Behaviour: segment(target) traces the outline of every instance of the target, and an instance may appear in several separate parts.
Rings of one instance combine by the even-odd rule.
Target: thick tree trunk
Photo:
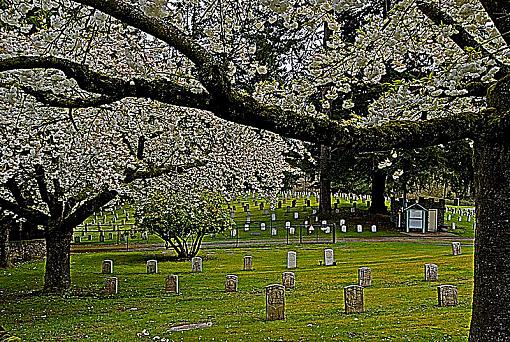
[[[10,222],[7,220],[1,220],[0,223],[0,268],[6,268],[10,266],[9,257],[9,246]]]
[[[329,146],[321,145],[321,152],[319,165],[320,171],[320,190],[319,213],[319,217],[324,218],[329,218],[331,214],[331,181],[329,173],[330,173],[331,149]]]
[[[48,231],[52,231],[46,235],[46,259],[44,285],[45,292],[54,293],[60,293],[69,288],[71,282],[70,269],[70,249],[73,229],[53,228]]]
[[[475,247],[474,287],[472,316],[469,341],[474,342],[486,341],[497,342],[510,341],[510,209],[510,138],[501,138],[498,142],[483,140],[477,142],[475,148],[475,184],[477,219]]]
[[[387,208],[385,202],[384,194],[386,183],[386,173],[379,169],[375,169],[372,176],[372,180],[371,199],[372,200],[371,205],[368,211],[373,214],[387,214]]]

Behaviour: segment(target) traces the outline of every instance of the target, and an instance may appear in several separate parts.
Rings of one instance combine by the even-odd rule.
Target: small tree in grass
[[[201,193],[165,192],[155,192],[141,208],[137,210],[137,220],[140,227],[156,233],[165,240],[167,248],[173,248],[177,254],[179,259],[190,259],[198,254],[203,239],[206,234],[215,234],[233,228],[234,224],[225,207],[224,199],[220,195],[206,191]]]

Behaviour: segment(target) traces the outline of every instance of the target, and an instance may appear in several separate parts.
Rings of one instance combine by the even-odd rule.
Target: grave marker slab
[[[358,269],[358,285],[364,287],[372,286],[371,285],[371,269],[367,267],[362,267]]]
[[[344,287],[344,293],[345,313],[348,314],[356,313],[360,313],[364,312],[364,293],[363,287],[358,285],[352,285]]]
[[[293,269],[297,267],[297,253],[294,251],[289,251],[287,254],[287,268],[289,269]]]
[[[456,286],[450,285],[441,285],[437,287],[438,291],[438,305],[441,306],[454,306],[458,305],[458,291]]]
[[[105,274],[112,274],[113,272],[113,261],[111,260],[103,260],[102,265],[102,273]]]
[[[325,263],[324,261],[325,266],[333,266],[335,262],[334,261],[334,253],[333,249],[325,249],[324,252],[324,257]]]
[[[282,285],[287,289],[296,287],[295,286],[295,276],[294,272],[283,272],[282,275]]]
[[[266,320],[270,321],[277,320],[285,320],[285,286],[278,284],[274,284],[272,285],[266,286]]]
[[[424,280],[427,281],[437,281],[438,279],[438,266],[435,264],[425,264],[424,271]]]
[[[463,254],[462,253],[461,247],[461,243],[459,242],[452,242],[452,253],[454,256],[459,255]]]
[[[202,258],[200,257],[193,257],[191,263],[192,261],[192,272],[195,273],[202,272]]]
[[[244,269],[245,271],[249,271],[253,270],[253,266],[252,264],[253,260],[252,256],[245,256],[244,259]]]
[[[166,277],[165,282],[165,291],[168,293],[178,294],[179,292],[179,280],[178,275],[170,275]]]
[[[105,290],[103,290],[106,295],[113,295],[118,293],[118,278],[116,277],[107,277],[106,279],[105,277],[104,289]]]
[[[148,260],[146,264],[147,272],[147,274],[154,274],[158,273],[158,269],[157,260]]]
[[[238,276],[236,275],[226,275],[225,286],[225,292],[237,292],[238,282]]]

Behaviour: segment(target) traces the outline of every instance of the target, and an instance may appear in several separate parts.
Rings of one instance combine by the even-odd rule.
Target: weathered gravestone
[[[452,242],[452,253],[454,256],[462,254],[461,247],[461,243],[459,242]]]
[[[105,278],[104,289],[105,290],[103,290],[106,295],[113,295],[118,293],[118,278],[116,277],[107,277],[109,278]]]
[[[425,280],[426,281],[437,281],[438,279],[438,266],[435,264],[425,264],[424,274]]]
[[[277,320],[285,320],[285,286],[278,284],[274,284],[272,285],[266,286],[266,320],[270,321]]]
[[[372,233],[376,233],[377,231],[377,226],[376,225],[372,225],[371,227],[371,231]]]
[[[238,276],[236,275],[226,275],[225,286],[225,292],[237,292],[238,280]]]
[[[362,225],[357,225],[357,231],[358,233],[362,233],[363,230]]]
[[[441,285],[437,287],[438,293],[438,305],[441,306],[454,306],[458,305],[458,291],[456,286],[450,285]]]
[[[249,271],[253,270],[252,260],[252,256],[245,256],[244,259],[244,269],[245,271]]]
[[[358,285],[364,287],[372,286],[371,285],[371,269],[367,267],[362,267],[358,269]]]
[[[103,260],[102,265],[102,273],[105,274],[109,274],[113,273],[113,261],[111,260]]]
[[[282,275],[282,285],[287,289],[296,287],[295,286],[295,274],[292,272],[283,272]]]
[[[179,292],[179,280],[178,275],[170,275],[166,277],[165,282],[165,291],[168,293],[178,294]]]
[[[356,313],[360,313],[364,312],[364,291],[362,286],[356,285],[352,285],[344,287],[344,293],[345,313],[347,314]]]
[[[274,226],[271,230],[271,234],[272,236],[276,236],[277,234],[277,228],[275,227]]]
[[[81,243],[81,236],[75,236],[74,238],[74,242],[77,243]]]
[[[261,224],[260,222],[260,227],[261,231],[265,231],[266,229],[266,223],[262,222]]]
[[[153,274],[158,273],[157,260],[148,260],[146,264],[147,272],[147,274]]]
[[[324,252],[324,265],[327,266],[332,266],[335,264],[334,257],[334,253],[333,249],[325,249]]]
[[[297,267],[297,262],[296,257],[297,255],[295,251],[289,251],[287,254],[287,268],[289,269],[293,269]]]
[[[191,263],[192,261],[192,272],[196,273],[198,272],[202,272],[202,258],[200,257],[193,257]]]
[[[299,219],[299,213],[298,212],[294,212],[294,218],[295,220]]]

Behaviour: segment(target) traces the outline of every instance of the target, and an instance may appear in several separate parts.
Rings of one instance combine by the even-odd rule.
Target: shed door
[[[428,231],[431,232],[437,232],[437,228],[438,222],[437,218],[438,214],[438,210],[436,209],[430,209],[428,212]]]

